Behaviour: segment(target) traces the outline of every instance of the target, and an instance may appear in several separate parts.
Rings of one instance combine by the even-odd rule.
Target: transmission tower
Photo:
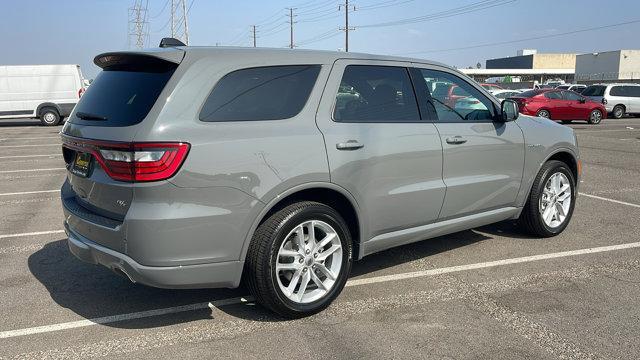
[[[145,43],[147,43],[149,37],[148,26],[148,0],[135,0],[133,6],[129,8],[128,25],[128,39],[129,49],[133,46],[136,48],[141,49],[145,47]]]
[[[175,38],[180,40],[187,45],[189,44],[188,21],[188,10],[186,4],[186,0],[171,0],[171,37]]]

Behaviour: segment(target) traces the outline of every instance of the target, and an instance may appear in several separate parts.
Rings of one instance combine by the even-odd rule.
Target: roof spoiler
[[[159,47],[163,48],[168,47],[187,46],[186,44],[176,38],[166,37],[160,41]]]

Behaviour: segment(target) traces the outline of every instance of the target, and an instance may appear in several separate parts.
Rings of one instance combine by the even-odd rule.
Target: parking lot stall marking
[[[583,193],[579,193],[579,195],[591,198],[597,199],[614,203],[633,207],[638,208],[640,208],[640,205],[632,203],[617,200],[599,196]]]
[[[66,232],[63,230],[50,230],[52,231],[47,231],[31,232],[27,233],[7,234],[0,234],[0,239],[31,236],[43,235],[52,234],[58,234]]]
[[[46,190],[36,191],[18,192],[4,193],[0,193],[0,196],[12,196],[27,195],[34,194],[51,193],[60,192],[59,188],[55,190]]]
[[[0,156],[0,159],[7,159],[22,158],[41,157],[59,157],[63,155],[61,154],[38,154],[36,155],[22,155],[4,156]]]
[[[457,272],[516,264],[575,256],[640,248],[640,242],[630,243],[544,254],[471,264],[389,275],[378,276],[369,278],[349,280],[345,286],[349,287],[431,276]],[[53,332],[82,327],[119,322],[198,310],[214,307],[239,304],[252,301],[250,297],[238,297],[207,302],[136,312],[55,324],[0,332],[0,339],[9,338]]]
[[[14,148],[33,147],[44,147],[61,146],[61,143],[55,143],[51,144],[38,144],[18,145],[0,145],[0,148]]]
[[[31,140],[50,139],[60,139],[60,136],[47,136],[43,137],[18,137],[4,138],[0,139],[0,141],[15,140]]]
[[[30,172],[49,171],[57,171],[66,170],[66,168],[44,168],[42,169],[34,169],[14,170],[6,170],[0,171],[0,174],[7,173],[11,173]]]

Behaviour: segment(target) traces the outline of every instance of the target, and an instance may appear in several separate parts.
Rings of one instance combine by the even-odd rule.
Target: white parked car
[[[603,104],[608,112],[616,119],[622,118],[626,114],[636,114],[640,113],[640,84],[627,83],[629,84],[616,83],[618,84],[599,84],[588,86],[582,93],[582,95]]]
[[[582,93],[583,90],[587,88],[587,86],[582,84],[564,84],[556,87],[556,89],[563,90],[568,90],[573,91],[578,93]]]
[[[63,118],[68,116],[86,88],[87,83],[83,78],[79,65],[19,65],[15,66],[0,66],[0,119],[17,118],[39,118],[44,126],[57,126]]]

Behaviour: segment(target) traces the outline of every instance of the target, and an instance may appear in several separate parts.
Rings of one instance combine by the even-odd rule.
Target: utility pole
[[[186,6],[186,0],[171,0],[171,37],[178,39],[185,43],[187,46],[189,43],[188,20],[188,10]]]
[[[293,14],[293,11],[297,9],[295,8],[287,8],[285,9],[289,10],[289,14],[287,15],[290,19],[290,46],[288,46],[292,49],[295,47],[294,42],[294,26],[293,28],[294,23],[297,23],[294,21],[294,17],[297,16]]]
[[[256,45],[256,25],[252,25],[252,30],[253,42],[253,46],[255,49]]]
[[[132,37],[134,40],[136,48],[141,49],[145,47],[145,42],[148,36],[148,23],[147,18],[148,0],[135,0],[133,7],[129,8],[128,27],[129,47],[132,47]]]
[[[344,4],[340,5],[338,9],[340,10],[341,7],[344,7],[345,11],[345,24],[344,28],[340,28],[341,31],[342,29],[345,33],[345,52],[349,52],[349,31],[351,30],[355,30],[355,28],[351,27],[350,29],[349,24],[349,13],[350,9],[349,0],[345,0]],[[354,5],[353,7],[353,11],[357,10],[356,9]]]

